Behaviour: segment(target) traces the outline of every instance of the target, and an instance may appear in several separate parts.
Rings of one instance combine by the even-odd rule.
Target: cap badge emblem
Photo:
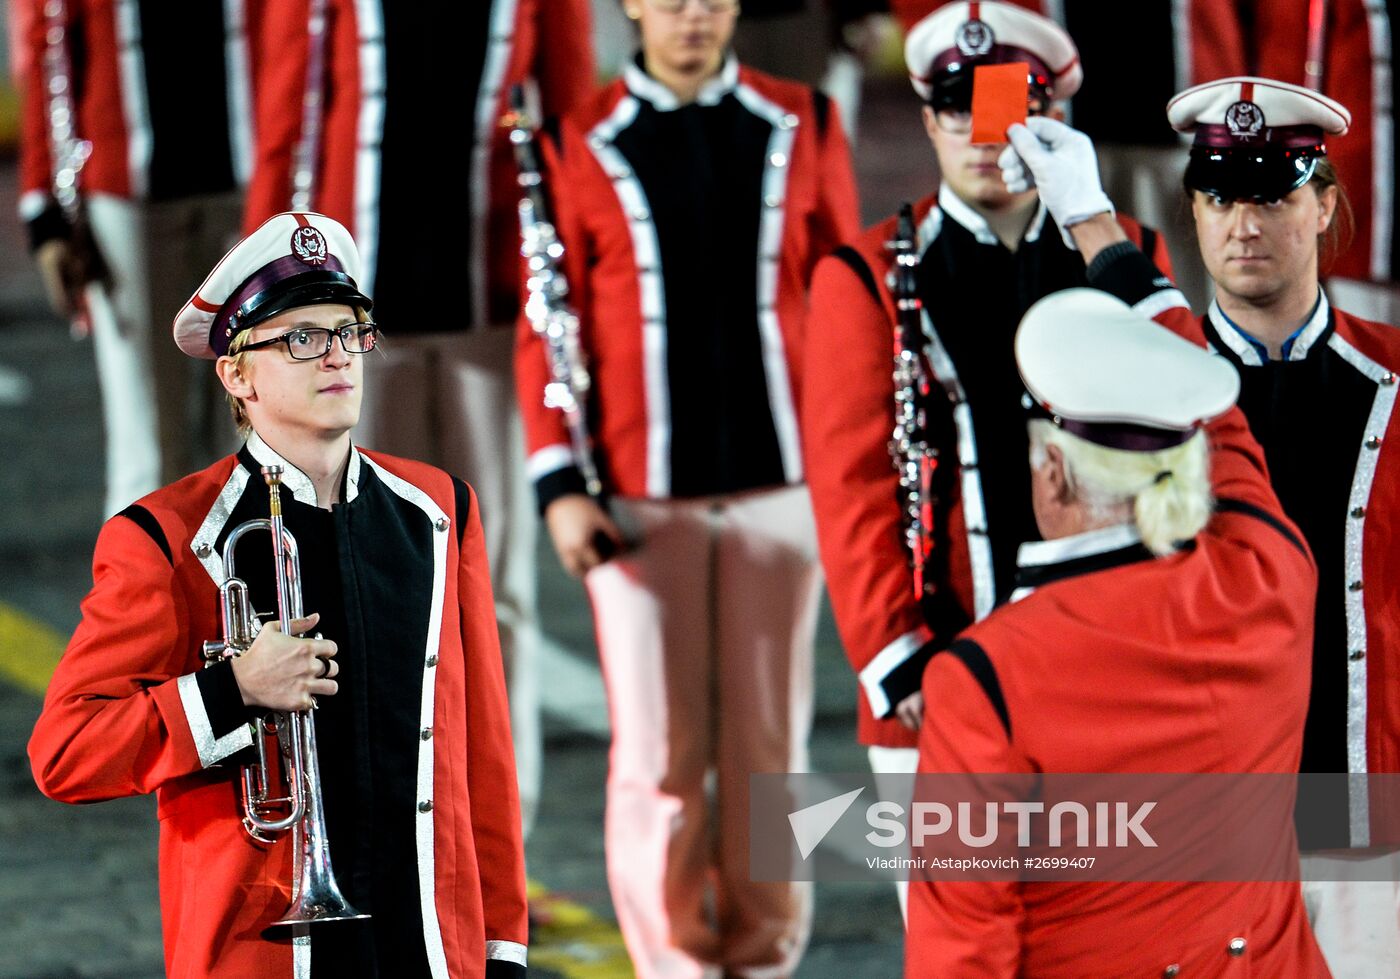
[[[1264,127],[1265,121],[1263,112],[1256,103],[1249,101],[1237,101],[1226,110],[1225,117],[1231,136],[1238,138],[1248,138],[1256,136]]]
[[[956,32],[955,42],[960,52],[966,57],[976,57],[984,55],[990,51],[995,42],[994,32],[984,21],[972,19],[963,23]]]
[[[300,227],[292,234],[291,245],[293,255],[303,263],[314,266],[321,266],[327,261],[328,253],[327,243],[322,233],[314,227]]]

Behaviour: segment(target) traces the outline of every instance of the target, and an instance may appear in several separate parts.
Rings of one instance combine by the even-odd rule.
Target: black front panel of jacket
[[[229,73],[226,61],[224,10],[223,0],[184,0],[178,3],[143,0],[139,3],[140,43],[152,140],[149,173],[149,197],[153,200],[170,200],[192,195],[232,190],[235,184],[230,138]]]
[[[1351,487],[1377,387],[1327,346],[1331,326],[1300,362],[1271,361],[1261,366],[1242,366],[1239,404],[1266,456],[1272,482],[1287,515],[1296,523],[1313,551],[1319,573],[1311,695],[1305,730],[1301,770],[1305,772],[1347,772],[1346,746],[1349,651],[1345,610],[1346,582],[1345,543]],[[1217,350],[1226,350],[1208,320],[1206,334]]]
[[[393,977],[428,975],[418,888],[416,844],[416,783],[425,645],[433,576],[431,526],[422,512],[388,491],[366,465],[356,500],[328,511],[298,502],[283,490],[284,520],[300,551],[304,610],[321,615],[315,630],[337,644],[338,692],[319,699],[315,719],[327,830],[336,877],[346,898],[371,920],[313,927],[313,976]],[[258,613],[276,613],[269,536],[260,530],[242,539],[236,557],[238,575],[248,581]],[[268,495],[257,466],[244,452],[241,457],[254,473],[227,526],[268,514]]]
[[[489,39],[492,3],[381,3],[384,35],[384,118],[380,161],[378,218],[379,227],[374,290],[376,319],[392,332],[419,333],[459,331],[466,327],[475,301],[469,272],[481,243],[472,241],[471,194],[483,175],[473,171],[477,103]],[[429,297],[441,297],[449,289],[450,303],[429,302]]]
[[[712,106],[691,105],[661,113],[643,100],[634,124],[619,134],[615,144],[632,168],[648,200],[659,245],[664,282],[667,381],[670,398],[672,496],[696,496],[776,485],[785,482],[763,365],[758,320],[757,273],[763,174],[771,125],[749,112],[731,94]]]
[[[1064,25],[1076,42],[1085,76],[1090,81],[1073,97],[1071,123],[1104,144],[1175,146],[1179,139],[1167,121],[1165,112],[1142,112],[1143,105],[1164,106],[1177,91],[1176,34],[1182,27],[1174,22],[1172,0],[1139,0],[1133,6],[1132,43],[1125,43],[1123,24],[1100,0],[1064,0]],[[1131,84],[1116,84],[1115,79],[1132,79]]]
[[[926,250],[919,266],[918,285],[923,304],[957,371],[970,406],[992,554],[997,602],[1004,602],[1015,588],[1016,556],[1020,543],[1041,539],[1031,507],[1026,414],[1020,403],[1024,390],[1014,358],[1014,335],[1024,312],[1037,300],[1055,291],[1087,284],[1082,256],[1067,249],[1048,217],[1037,241],[1023,241],[1015,254],[1000,244],[980,245],[973,234],[945,214],[940,234]],[[930,410],[946,415],[952,407],[945,397],[934,397]],[[934,428],[951,429],[950,419],[931,419]],[[956,450],[943,453],[950,467],[956,464]]]

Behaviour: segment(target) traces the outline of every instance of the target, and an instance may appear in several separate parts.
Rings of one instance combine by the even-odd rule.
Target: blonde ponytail
[[[1132,502],[1134,518],[1145,547],[1160,557],[1176,552],[1178,545],[1195,537],[1208,523],[1213,504],[1209,478],[1209,452],[1204,432],[1199,431],[1181,445],[1157,452],[1137,452],[1106,448],[1071,434],[1042,419],[1031,422],[1032,464],[1038,466],[1037,453],[1043,456],[1045,445],[1056,445],[1063,453],[1067,480],[1079,499],[1093,510]]]

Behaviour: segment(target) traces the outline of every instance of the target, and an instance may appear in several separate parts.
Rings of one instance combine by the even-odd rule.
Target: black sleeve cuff
[[[926,643],[890,672],[880,682],[880,686],[888,699],[888,711],[878,719],[894,718],[898,706],[903,700],[921,689],[923,673],[929,661],[946,644],[936,637]]]
[[[196,680],[213,735],[218,739],[249,722],[251,713],[243,702],[242,695],[232,670],[232,661],[225,660],[196,674]]]
[[[569,465],[549,473],[537,480],[535,486],[539,511],[542,516],[551,503],[565,495],[587,493],[586,481],[577,467]]]
[[[27,222],[27,227],[31,252],[36,251],[46,242],[57,239],[67,239],[71,237],[71,228],[61,209],[56,202],[50,201],[48,205],[38,216]]]
[[[484,979],[525,979],[527,972],[526,967],[517,963],[496,959],[487,959]]]
[[[971,619],[953,596],[951,590],[945,587],[937,590],[923,599],[921,608],[926,622],[933,633],[933,637],[883,679],[880,684],[889,700],[889,711],[882,719],[893,717],[895,709],[904,699],[921,689],[924,670],[934,655],[947,647],[961,631],[971,623]]]
[[[1104,249],[1093,259],[1086,272],[1086,278],[1091,286],[1114,295],[1130,305],[1135,305],[1157,292],[1175,287],[1171,280],[1160,272],[1152,261],[1131,242],[1119,242]]]

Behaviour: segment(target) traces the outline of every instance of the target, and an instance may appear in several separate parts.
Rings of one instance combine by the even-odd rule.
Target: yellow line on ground
[[[553,971],[566,979],[634,979],[635,974],[616,925],[596,915],[586,907],[554,895],[538,882],[530,881],[529,896],[533,916],[536,920],[529,951],[529,966]]]
[[[64,648],[64,640],[58,633],[45,624],[10,606],[0,603],[0,678],[39,696],[43,695]]]

